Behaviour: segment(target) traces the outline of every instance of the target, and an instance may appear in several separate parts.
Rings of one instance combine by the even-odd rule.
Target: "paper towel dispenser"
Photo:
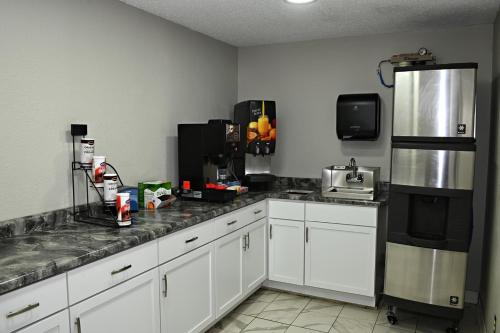
[[[380,130],[380,98],[378,94],[345,94],[339,96],[337,100],[337,135],[340,140],[377,140]]]

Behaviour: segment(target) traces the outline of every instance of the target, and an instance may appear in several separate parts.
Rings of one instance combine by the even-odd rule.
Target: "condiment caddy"
[[[105,156],[94,156],[95,148],[95,140],[87,137],[87,125],[81,124],[71,124],[71,132],[73,143],[72,180],[73,212],[75,222],[76,221],[104,226],[113,227],[127,226],[131,225],[133,219],[130,212],[130,193],[125,192],[119,193],[119,188],[123,187],[123,183],[117,171],[111,164],[107,163]],[[83,172],[85,176],[86,202],[85,208],[76,210],[75,185],[75,176]],[[93,188],[100,198],[101,204],[97,207],[91,206],[89,199],[89,188]],[[76,161],[76,152],[75,143],[76,137],[81,137],[80,144],[80,160]],[[107,168],[111,169],[113,173],[106,173]],[[103,189],[101,194],[99,189]]]

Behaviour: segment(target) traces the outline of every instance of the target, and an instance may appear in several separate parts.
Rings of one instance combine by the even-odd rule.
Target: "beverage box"
[[[150,181],[146,182],[140,182],[138,185],[138,197],[139,207],[145,209],[154,209],[161,208],[168,205],[171,201],[172,193],[172,189],[171,182],[167,181]]]

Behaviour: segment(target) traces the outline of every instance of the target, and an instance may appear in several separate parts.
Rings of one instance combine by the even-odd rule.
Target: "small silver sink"
[[[369,200],[375,200],[376,194],[377,184],[379,180],[380,168],[376,167],[369,167],[357,166],[354,159],[351,159],[350,165],[346,166],[340,165],[335,165],[324,168],[322,172],[322,196],[326,197],[352,199]]]
[[[322,191],[322,195],[326,197],[333,197],[349,199],[373,200],[374,192],[373,188],[357,188],[335,187],[330,188]]]

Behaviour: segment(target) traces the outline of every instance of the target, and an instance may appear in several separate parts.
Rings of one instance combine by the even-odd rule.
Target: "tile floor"
[[[398,311],[399,324],[391,327],[386,318],[386,309],[383,305],[379,310],[337,302],[319,299],[265,289],[260,289],[247,300],[210,329],[207,333],[260,333],[316,333],[321,332],[336,333],[444,333],[449,324],[447,321]],[[473,306],[468,306],[461,326],[460,333],[480,333],[477,308]]]

